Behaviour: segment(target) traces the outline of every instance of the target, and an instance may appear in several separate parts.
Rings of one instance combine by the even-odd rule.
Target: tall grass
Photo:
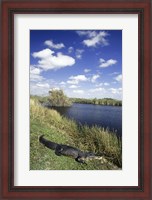
[[[79,148],[84,151],[90,151],[95,153],[98,155],[103,155],[111,162],[121,168],[122,163],[121,152],[122,147],[121,143],[121,139],[118,138],[115,133],[111,133],[106,129],[99,127],[95,126],[89,127],[87,125],[81,126],[83,125],[78,124],[74,121],[66,118],[62,116],[56,111],[52,109],[48,109],[43,107],[39,104],[37,100],[31,98],[30,103],[30,109],[31,131],[31,138],[30,142],[31,148],[30,150],[31,154],[31,169],[50,169],[49,167],[44,165],[47,163],[50,163],[49,159],[53,159],[52,163],[54,164],[51,169],[82,169],[85,167],[74,161],[68,160],[64,157],[60,159],[56,156],[50,150],[48,155],[48,149],[42,148],[38,142],[38,138],[42,133],[47,138],[55,142],[70,145]],[[108,169],[103,166],[97,161],[90,162],[88,167],[87,165],[84,169]],[[40,161],[40,157],[44,156],[44,155],[49,157],[44,157]],[[41,161],[44,160],[46,159],[45,164]],[[45,149],[45,153],[42,151]],[[58,166],[60,162],[60,167]],[[55,161],[58,160],[58,163]]]
[[[89,127],[86,125],[84,126],[80,126],[80,129],[81,131],[77,133],[74,137],[74,143],[81,148],[81,147],[85,150],[92,151],[96,153],[98,155],[103,155],[106,157],[114,163],[121,167],[122,163],[122,156],[121,158],[122,150],[122,143],[120,138],[118,138],[116,134],[108,131],[109,130],[96,126]]]

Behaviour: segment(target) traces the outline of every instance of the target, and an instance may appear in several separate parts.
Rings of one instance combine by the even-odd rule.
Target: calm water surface
[[[96,125],[101,126],[107,128],[108,126],[109,130],[111,130],[117,132],[120,137],[122,134],[122,107],[116,106],[107,106],[88,104],[81,104],[75,103],[70,107],[55,107],[56,110],[62,115],[68,117],[66,118],[71,118],[78,122],[78,123],[85,124],[90,125],[88,126]]]

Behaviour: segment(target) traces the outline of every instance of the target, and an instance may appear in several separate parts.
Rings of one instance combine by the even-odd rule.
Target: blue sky
[[[51,89],[63,89],[65,93],[68,97],[97,98],[109,98],[122,99],[122,30],[31,30],[30,33],[30,93],[34,95],[48,95],[48,91]]]

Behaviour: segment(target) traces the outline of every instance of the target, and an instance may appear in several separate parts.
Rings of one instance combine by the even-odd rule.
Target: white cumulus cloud
[[[78,84],[78,83],[83,81],[87,81],[89,79],[84,75],[76,75],[78,76],[73,76],[69,77],[69,81],[68,79],[67,83],[72,84]]]
[[[69,88],[72,89],[78,88],[78,86],[74,85],[70,85]]]
[[[50,86],[47,82],[43,81],[39,82],[41,81],[38,82],[34,83],[36,82],[31,82],[30,85],[30,94],[37,95],[48,95],[48,93]]]
[[[115,72],[108,74],[112,76],[113,75],[118,75],[120,73],[118,72]]]
[[[95,92],[104,92],[105,90],[106,89],[100,87],[98,88],[90,89],[89,91],[94,93]]]
[[[122,81],[122,74],[119,75],[114,78],[114,79],[118,81],[118,82]]]
[[[31,65],[30,68],[30,73],[33,74],[37,74],[37,75],[41,73],[42,70]]]
[[[105,38],[108,36],[107,32],[103,31],[98,31],[100,32],[94,31],[77,31],[77,34],[81,36],[85,36],[87,38],[83,40],[83,44],[87,46],[88,47],[97,47],[95,46],[100,45],[105,46],[109,44],[107,39]]]
[[[41,51],[32,53],[32,56],[35,58],[42,58],[42,59],[46,58],[50,56],[55,52],[47,48],[42,50]]]
[[[46,45],[51,48],[58,49],[64,48],[66,46],[62,43],[60,43],[56,44],[52,42],[54,41],[50,40],[47,40],[43,43]]]
[[[41,75],[39,74],[43,71],[42,70],[36,67],[31,65],[30,68],[30,81],[37,81],[35,82],[40,81],[41,81],[45,78]]]
[[[45,88],[49,88],[50,87],[48,83],[38,83],[36,84],[38,87]]]
[[[109,86],[110,84],[106,82],[102,83],[106,86]]]
[[[67,83],[63,81],[62,82],[61,80],[60,85],[65,85]]]
[[[42,49],[44,50],[37,52],[35,52],[31,55],[35,58],[39,58],[38,63],[38,67],[44,70],[51,70],[51,69],[55,70],[69,66],[71,66],[75,64],[75,59],[69,56],[65,55],[64,55],[60,52],[56,54],[58,55],[53,55],[54,53],[55,52],[51,50],[47,48],[48,49]]]
[[[76,53],[76,58],[81,59],[82,57],[82,53],[85,51],[82,49],[76,49],[75,55]]]
[[[106,82],[104,82],[102,83],[96,84],[96,87],[99,87],[104,85],[105,86],[109,86],[110,84]]]
[[[96,36],[96,31],[85,31],[81,30],[83,31],[76,31],[76,33],[80,36],[85,36],[85,35],[90,38]]]
[[[68,53],[72,53],[74,50],[74,48],[72,46],[68,48]]]
[[[91,82],[93,83],[97,82],[95,81],[101,76],[97,74],[98,75],[93,75],[91,79]]]
[[[121,94],[122,92],[122,88],[110,88],[109,90],[114,94]]]
[[[111,66],[117,63],[117,60],[111,59],[107,60],[107,61],[101,58],[99,61],[100,63],[99,67],[104,68]]]
[[[87,73],[91,71],[91,69],[86,69],[88,68],[84,69],[84,72]]]
[[[82,90],[73,90],[73,93],[82,94],[84,94],[84,91]]]

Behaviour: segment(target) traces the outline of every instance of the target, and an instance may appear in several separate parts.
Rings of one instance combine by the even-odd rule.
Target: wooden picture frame
[[[151,132],[150,121],[151,123],[150,87],[151,83],[150,74],[150,46],[151,4],[151,0],[132,0],[126,1],[122,0],[118,1],[111,0],[103,1],[84,0],[76,1],[71,0],[63,1],[65,0],[49,1],[28,1],[3,0],[1,5],[2,15],[2,51],[1,49],[2,56],[1,79],[1,123],[1,145],[1,199],[20,199],[24,198],[31,199],[42,199],[46,198],[53,199],[139,199],[148,200],[152,199],[151,181],[152,173],[150,156],[152,155]],[[139,129],[138,138],[139,150],[138,154],[139,162],[138,164],[139,170],[138,176],[139,180],[138,186],[82,186],[52,186],[48,187],[42,186],[14,186],[14,88],[14,67],[13,63],[14,59],[14,23],[13,18],[16,13],[25,14],[36,14],[53,13],[58,14],[62,13],[71,14],[83,14],[81,13],[90,14],[133,14],[138,14],[139,24],[138,54],[139,70],[138,78],[139,82],[138,100],[139,104],[138,113]]]

